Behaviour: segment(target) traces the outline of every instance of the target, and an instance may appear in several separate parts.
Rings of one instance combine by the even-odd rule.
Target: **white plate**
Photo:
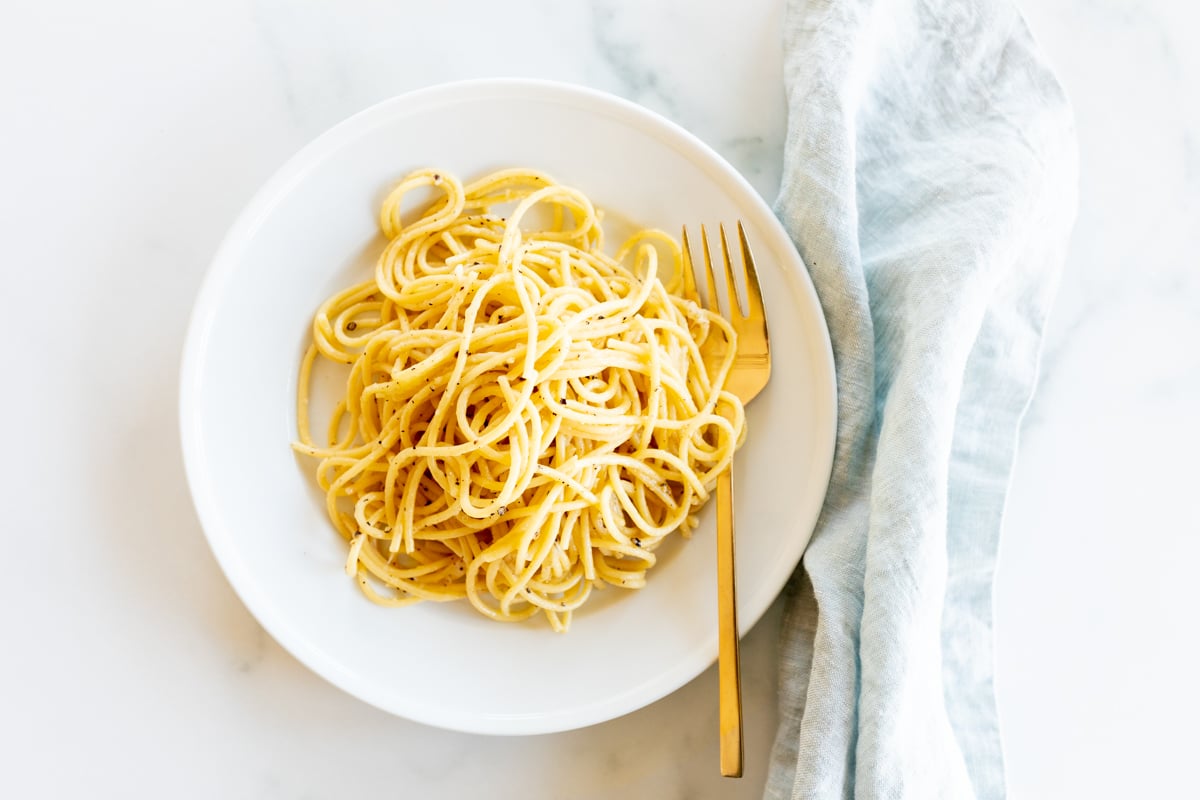
[[[414,167],[437,166],[467,179],[501,166],[532,166],[584,191],[611,214],[674,232],[685,223],[743,220],[756,251],[774,345],[772,382],[748,410],[749,436],[735,463],[739,613],[744,631],[759,619],[797,564],[816,520],[830,472],[835,430],[835,379],[828,332],[807,272],[770,208],[732,167],[688,132],[638,106],[595,91],[545,82],[498,80],[441,85],[386,101],[343,122],[300,151],[263,187],[230,231],[216,256],[195,307],[183,358],[181,388],[181,439],[193,498],[211,547],[238,595],[271,635],[306,665],[338,687],[382,709],[428,724],[484,734],[534,734],[578,728],[631,712],[679,688],[714,661],[717,649],[714,532],[711,503],[693,540],[665,547],[643,591],[604,590],[602,602],[578,612],[567,635],[553,633],[543,621],[505,625],[482,618],[465,603],[383,609],[370,604],[342,571],[344,548],[325,516],[309,462],[293,456],[295,376],[314,308],[332,291],[369,272],[382,243],[375,225],[378,204],[391,184]]]

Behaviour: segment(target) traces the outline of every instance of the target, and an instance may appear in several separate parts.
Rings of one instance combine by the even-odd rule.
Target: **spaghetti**
[[[495,172],[465,186],[449,173],[425,169],[406,176],[381,205],[380,226],[388,241],[371,279],[327,298],[313,317],[312,342],[302,360],[298,397],[299,452],[319,459],[316,473],[332,523],[348,544],[346,568],[370,600],[388,606],[465,598],[482,613],[495,620],[522,620],[543,611],[554,630],[564,630],[595,587],[643,587],[659,543],[676,530],[689,535],[698,509],[745,433],[741,401],[723,388],[735,354],[735,334],[723,318],[671,293],[678,284],[679,246],[662,231],[641,230],[610,257],[604,253],[600,215],[584,194],[524,168]],[[309,385],[317,359],[349,366],[344,394],[334,409],[325,446],[316,445],[308,427]],[[423,187],[438,192],[438,199],[413,221],[401,221],[401,202]],[[660,249],[670,256],[672,270],[665,283],[659,276]]]

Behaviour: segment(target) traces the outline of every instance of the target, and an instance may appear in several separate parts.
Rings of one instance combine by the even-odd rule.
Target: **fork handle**
[[[743,772],[743,739],[739,643],[736,613],[732,473],[732,464],[717,478],[717,546],[719,657],[718,663],[719,697],[720,760],[722,776],[741,777]]]

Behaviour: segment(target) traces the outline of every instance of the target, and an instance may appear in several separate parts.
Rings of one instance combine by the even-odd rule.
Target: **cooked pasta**
[[[372,279],[339,292],[319,306],[299,372],[297,451],[320,460],[315,471],[331,522],[347,543],[346,569],[370,600],[388,606],[466,598],[480,612],[495,620],[522,620],[542,612],[555,630],[564,630],[593,589],[608,584],[632,589],[643,586],[660,542],[676,531],[688,536],[718,472],[726,468],[745,431],[740,400],[723,389],[735,352],[735,333],[724,319],[676,295],[680,249],[671,237],[654,229],[638,232],[611,257],[604,252],[600,215],[585,195],[532,170],[497,171],[465,186],[450,173],[424,169],[406,176],[383,202],[379,222],[387,241]],[[327,445],[315,444],[309,428],[309,386],[317,360],[346,366],[345,389],[328,425]],[[435,191],[437,199],[412,220],[401,220],[401,203],[418,189]],[[665,253],[670,274],[659,275]]]

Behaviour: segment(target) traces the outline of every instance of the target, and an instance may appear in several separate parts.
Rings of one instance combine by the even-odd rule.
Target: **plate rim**
[[[609,114],[635,129],[667,143],[706,173],[715,168],[724,180],[732,182],[759,213],[776,247],[781,240],[795,255],[802,268],[780,267],[795,292],[802,294],[816,311],[816,328],[822,335],[820,343],[808,343],[817,363],[829,376],[827,396],[819,398],[829,410],[830,424],[814,444],[822,498],[827,491],[832,472],[837,426],[837,376],[828,323],[805,262],[771,207],[743,175],[710,146],[678,124],[641,105],[600,90],[567,82],[525,78],[485,78],[438,83],[394,96],[364,108],[324,131],[287,158],[252,196],[223,237],[207,267],[189,318],[180,365],[178,414],[182,453],[189,493],[206,540],[228,584],[259,624],[301,664],[344,692],[394,715],[432,726],[470,733],[498,735],[527,735],[560,732],[598,724],[638,710],[680,689],[716,661],[715,630],[711,648],[694,648],[654,678],[604,700],[571,706],[565,713],[527,715],[446,713],[439,715],[401,706],[349,672],[275,613],[234,548],[208,481],[198,407],[208,342],[223,287],[238,265],[240,253],[290,190],[332,150],[368,131],[376,117],[384,119],[403,108],[442,98],[444,102],[459,102],[477,93],[509,92],[543,101],[550,100]],[[817,503],[805,523],[810,535],[766,601],[742,612],[741,636],[757,624],[799,565],[813,533],[824,502]]]

